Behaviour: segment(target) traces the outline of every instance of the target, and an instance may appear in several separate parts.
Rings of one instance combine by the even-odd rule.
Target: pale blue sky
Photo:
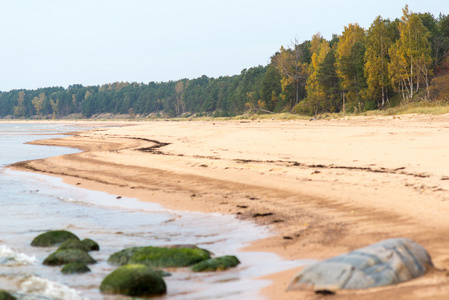
[[[0,91],[23,88],[34,89],[39,87],[58,86],[66,87],[71,84],[96,85],[118,81],[141,82],[177,80],[183,78],[195,78],[204,74],[211,77],[239,74],[242,69],[267,64],[271,57],[282,45],[287,46],[296,37],[301,41],[311,38],[313,34],[320,32],[327,39],[331,39],[332,33],[341,34],[345,25],[358,22],[363,28],[368,28],[377,15],[392,19],[402,16],[402,9],[407,2],[413,12],[430,12],[436,16],[449,13],[449,0],[411,0],[407,1],[385,0],[295,0],[109,0],[16,0],[2,2],[0,8]]]

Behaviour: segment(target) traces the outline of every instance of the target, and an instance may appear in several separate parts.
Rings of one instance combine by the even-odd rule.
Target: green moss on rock
[[[192,271],[196,272],[213,271],[220,271],[225,270],[229,268],[237,266],[240,262],[235,256],[221,256],[223,257],[218,257],[210,259],[200,262],[196,264],[191,267]]]
[[[31,246],[38,247],[49,247],[61,244],[62,243],[67,240],[78,240],[79,242],[79,238],[74,234],[68,231],[62,230],[57,230],[53,231],[49,231],[41,234],[34,238],[32,242],[31,241]]]
[[[71,239],[63,242],[57,250],[57,251],[61,250],[72,249],[79,249],[84,251],[87,252],[89,251],[89,247],[85,244],[78,240],[75,240]]]
[[[78,249],[66,249],[64,250],[60,250],[55,252],[51,254],[44,260],[43,264],[53,266],[58,265],[62,265],[75,262],[79,262],[87,264],[93,264],[97,262],[86,252],[82,250]]]
[[[100,248],[98,243],[91,239],[87,238],[85,239],[84,239],[80,242],[82,243],[86,246],[87,246],[89,250],[87,251],[99,251]]]
[[[111,265],[116,265],[120,266],[128,264],[130,257],[139,250],[143,248],[144,247],[133,247],[131,248],[127,248],[117,252],[113,253],[108,259],[108,263],[113,264]]]
[[[91,272],[91,271],[86,264],[79,262],[76,262],[72,263],[65,264],[61,271],[64,274],[79,274],[84,273]]]
[[[189,248],[169,248],[149,247],[145,247],[136,251],[130,258],[128,264],[143,264],[152,267],[184,267],[192,265],[196,263],[210,258],[210,255],[208,251],[199,248],[195,249]]]
[[[16,300],[17,298],[12,295],[4,290],[0,290],[0,300]]]
[[[136,297],[146,297],[156,295],[161,295],[166,293],[166,286],[164,280],[155,271],[148,267],[143,265],[127,265],[118,268],[114,271],[105,277],[100,286],[100,292],[107,294],[118,294]]]

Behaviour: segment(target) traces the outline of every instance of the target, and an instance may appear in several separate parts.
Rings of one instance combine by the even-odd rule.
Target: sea
[[[258,278],[304,264],[306,261],[287,261],[272,253],[262,252],[248,252],[239,250],[255,240],[272,235],[269,228],[258,226],[248,221],[239,220],[229,215],[197,213],[168,210],[156,204],[85,189],[63,183],[60,178],[28,172],[13,171],[7,166],[16,162],[37,159],[79,152],[70,148],[30,145],[28,141],[62,137],[64,133],[91,129],[74,125],[26,123],[0,123],[0,288],[9,292],[19,299],[29,300],[74,299],[128,299],[122,296],[102,295],[99,290],[100,282],[116,268],[108,264],[107,259],[113,253],[128,247],[143,246],[164,246],[176,244],[193,244],[211,251],[215,256],[236,255],[241,262],[239,266],[226,271],[218,272],[195,273],[186,268],[170,270],[171,276],[164,277],[167,287],[167,294],[157,299],[265,299],[260,291],[271,283]],[[63,275],[60,267],[43,266],[42,261],[57,248],[30,247],[32,239],[47,230],[70,230],[81,238],[91,238],[99,243],[101,251],[89,252],[99,263],[89,266],[92,272],[80,275]]]

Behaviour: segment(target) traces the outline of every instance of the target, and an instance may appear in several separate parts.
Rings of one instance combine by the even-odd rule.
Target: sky
[[[378,15],[391,19],[400,18],[406,3],[412,12],[429,12],[436,16],[449,13],[449,0],[411,0],[405,1],[385,0],[178,0],[16,0],[0,3],[0,91],[58,86],[66,88],[71,84],[98,85],[120,81],[149,83],[204,76],[215,77],[239,74],[243,69],[268,64],[272,55],[282,46],[289,46],[295,38],[301,42],[320,32],[324,38],[331,39],[332,34],[341,34],[347,24],[356,23],[367,29]]]

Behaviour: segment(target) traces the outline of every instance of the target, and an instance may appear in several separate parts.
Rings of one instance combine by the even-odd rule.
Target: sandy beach
[[[409,237],[428,249],[436,268],[421,278],[397,285],[364,290],[338,292],[332,299],[446,299],[449,294],[449,239],[445,237],[449,229],[449,115],[438,116],[404,115],[392,117],[353,117],[349,119],[306,121],[257,120],[211,121],[155,121],[116,124],[125,126],[101,128],[102,123],[92,123],[97,129],[61,138],[34,142],[38,144],[72,147],[84,150],[79,153],[20,163],[12,167],[63,177],[67,183],[87,188],[158,203],[170,209],[231,214],[242,219],[252,220],[262,226],[270,226],[275,234],[271,238],[259,240],[248,248],[254,251],[274,252],[286,259],[324,259],[392,237]],[[293,268],[284,272],[270,275],[273,284],[260,292],[268,299],[320,299],[324,296],[309,292],[285,291],[290,280],[299,269]]]

